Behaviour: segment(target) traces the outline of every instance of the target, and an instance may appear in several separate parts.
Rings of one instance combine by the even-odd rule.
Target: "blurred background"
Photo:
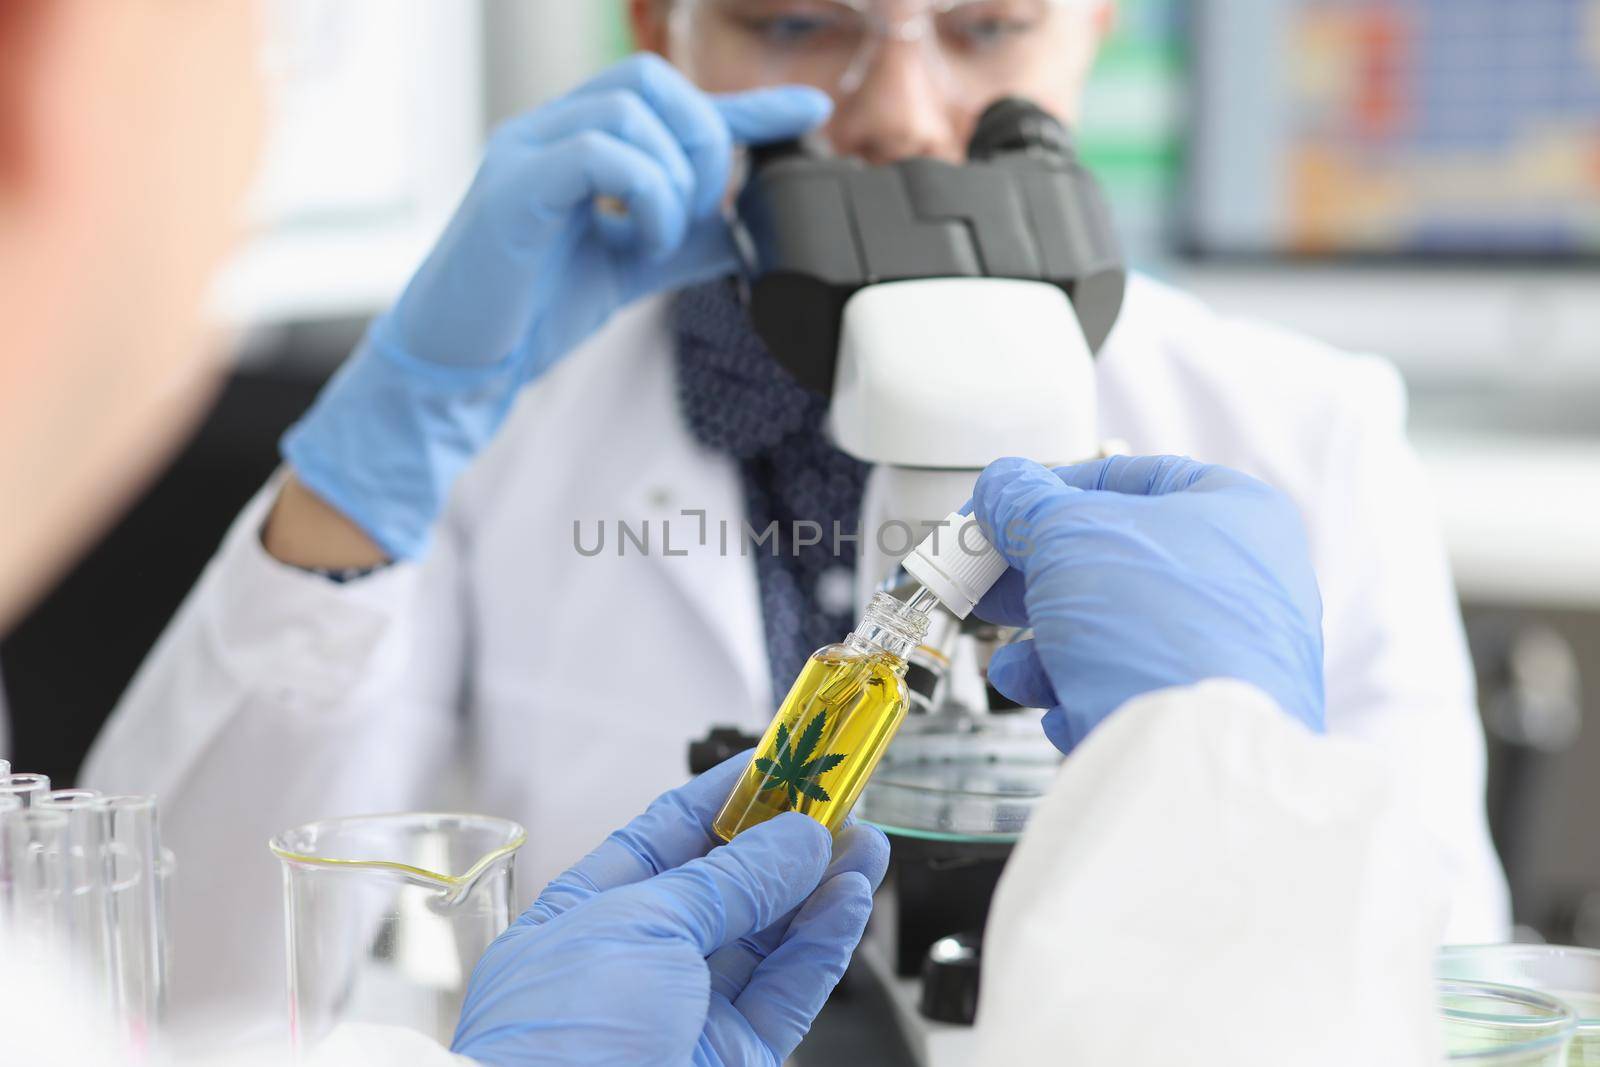
[[[1134,265],[1182,284],[1224,311],[1274,320],[1352,350],[1382,353],[1398,363],[1412,389],[1412,430],[1443,520],[1474,649],[1491,749],[1490,813],[1525,934],[1600,947],[1600,465],[1600,0],[1120,0],[1120,28],[1101,58],[1078,138],[1108,190]],[[69,782],[89,742],[239,508],[276,465],[276,439],[420,260],[470,176],[486,130],[629,50],[621,0],[270,0],[275,133],[254,201],[255,232],[215,292],[216,311],[239,331],[234,370],[220,406],[166,476],[0,648],[0,666],[17,764]]]

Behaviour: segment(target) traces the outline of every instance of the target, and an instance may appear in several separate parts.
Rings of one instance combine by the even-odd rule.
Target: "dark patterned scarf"
[[[686,423],[700,443],[737,459],[742,476],[748,524],[759,535],[775,522],[778,539],[749,546],[756,560],[774,698],[780,701],[812,650],[842,639],[854,625],[853,594],[856,548],[854,541],[834,541],[835,522],[844,534],[856,533],[867,466],[834,448],[822,434],[827,402],[798,384],[774,359],[756,333],[732,279],[687,289],[676,296],[673,311],[679,401]],[[820,544],[796,546],[795,523],[804,521],[818,523],[822,532]]]

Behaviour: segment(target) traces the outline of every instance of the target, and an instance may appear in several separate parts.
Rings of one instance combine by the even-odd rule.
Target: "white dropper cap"
[[[903,563],[905,570],[938,598],[943,605],[960,619],[966,619],[974,607],[1008,568],[1008,563],[983,534],[975,516],[952,513],[942,526],[921,543]]]

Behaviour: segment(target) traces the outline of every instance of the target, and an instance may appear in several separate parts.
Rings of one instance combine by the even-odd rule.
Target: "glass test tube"
[[[23,797],[13,797],[16,807],[8,803],[9,810],[0,810],[0,892],[5,895],[1,903],[23,960],[59,958],[66,950],[64,911],[64,858],[68,850],[68,818],[61,812],[22,806]]]
[[[51,783],[47,776],[35,774],[7,774],[0,776],[0,796],[8,795],[20,797],[24,807],[30,807],[37,796],[50,791]]]
[[[111,897],[116,965],[113,987],[117,1009],[136,1048],[144,1048],[164,1012],[168,972],[165,908],[166,889],[171,869],[171,854],[160,847],[155,799],[148,796],[116,796],[101,798],[109,819],[110,852],[112,859]]]
[[[58,812],[67,819],[65,848],[60,860],[63,897],[61,915],[73,976],[81,994],[108,1004],[115,961],[114,921],[111,909],[111,882],[108,814],[97,793],[91,790],[65,789],[34,795],[34,810]]]
[[[155,800],[147,796],[102,796],[90,790],[49,790],[49,779],[38,775],[0,775],[0,922],[8,925],[16,944],[7,946],[6,958],[70,960],[78,994],[103,1001],[119,1018],[134,1049],[146,1051],[163,1016],[170,975],[165,900],[173,866],[172,854],[160,846]]]
[[[13,925],[13,901],[15,880],[10,841],[19,830],[20,821],[14,817],[23,810],[22,798],[14,795],[0,795],[0,929],[11,929]]]

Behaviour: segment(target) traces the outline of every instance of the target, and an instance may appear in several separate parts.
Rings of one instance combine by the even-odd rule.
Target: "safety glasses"
[[[909,48],[919,52],[931,79],[950,98],[980,104],[1014,91],[1024,90],[1062,55],[1062,10],[1082,0],[773,0],[678,0],[671,13],[674,54],[699,81],[732,86],[783,83],[808,84],[844,99],[861,88],[886,48]]]

